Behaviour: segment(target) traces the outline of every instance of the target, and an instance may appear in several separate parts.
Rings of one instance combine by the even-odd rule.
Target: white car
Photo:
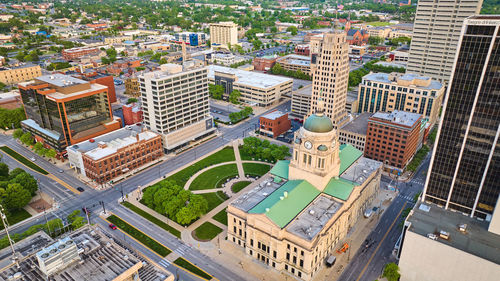
[[[428,233],[430,234],[427,234],[427,237],[433,240],[437,240],[438,238],[438,236],[432,233]]]

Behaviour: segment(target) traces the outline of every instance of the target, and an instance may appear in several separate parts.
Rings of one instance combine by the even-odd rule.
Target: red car
[[[118,228],[113,224],[109,224],[109,226],[112,230],[116,230]]]

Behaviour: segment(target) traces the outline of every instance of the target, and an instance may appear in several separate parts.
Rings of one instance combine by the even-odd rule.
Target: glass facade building
[[[25,110],[27,118],[22,124],[23,129],[32,133],[49,146],[61,152],[69,145],[85,140],[121,127],[113,124],[113,118],[108,99],[107,87],[91,83],[65,75],[57,74],[49,76],[42,76],[31,82],[19,84],[20,93]]]
[[[447,99],[428,173],[423,200],[428,201],[477,217],[488,219],[495,207],[500,191],[500,145],[498,141],[500,130],[500,36],[499,30],[500,22],[500,16],[474,16],[465,20],[460,39],[458,49],[447,95]]]

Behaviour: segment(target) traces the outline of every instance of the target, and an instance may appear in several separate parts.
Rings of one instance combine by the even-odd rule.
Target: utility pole
[[[82,207],[85,211],[86,216],[88,223],[89,228],[90,226],[89,213],[88,209],[84,206]]]
[[[103,201],[100,201],[101,205],[102,205],[104,214],[106,214],[106,211],[105,206]]]
[[[4,209],[2,205],[0,205],[0,216],[2,220],[2,222],[6,231],[6,232],[9,242],[13,256],[13,258],[16,263],[17,267],[19,267],[19,265],[15,250],[14,249],[13,245],[8,229],[9,226],[8,223],[6,216],[4,213]]]

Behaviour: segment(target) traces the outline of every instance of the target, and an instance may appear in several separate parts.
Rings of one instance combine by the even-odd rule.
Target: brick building
[[[360,45],[367,44],[370,36],[365,30],[353,29],[349,29],[347,32],[347,42],[351,45]]]
[[[62,55],[64,59],[69,60],[73,60],[88,55],[94,55],[100,52],[99,48],[93,47],[75,47],[77,48],[66,49],[62,50]]]
[[[125,80],[125,93],[126,95],[130,95],[136,97],[138,97],[140,94],[139,88],[139,84],[138,80],[136,76],[132,76],[134,77],[130,77]]]
[[[387,165],[398,168],[402,170],[412,158],[416,152],[420,144],[421,137],[420,137],[422,118],[421,114],[406,112],[397,110],[389,113],[378,112],[368,119],[368,125],[364,155],[372,159],[380,161]]]
[[[259,122],[260,132],[264,133],[269,136],[275,138],[287,131],[291,129],[291,122],[288,118],[288,113],[284,113],[280,111],[274,111],[260,117]]]
[[[310,56],[310,47],[307,43],[307,45],[296,45],[295,49],[294,50],[295,54],[300,55],[306,56]]]
[[[91,83],[96,83],[107,87],[108,89],[108,95],[109,103],[113,103],[117,101],[115,88],[113,76],[97,72],[98,71],[92,70],[84,73],[76,74],[77,75],[72,75],[73,77],[87,81]]]
[[[141,105],[139,105],[135,103],[131,103],[133,104],[129,104],[123,105],[122,109],[124,121],[125,125],[131,125],[136,124],[142,122],[143,118],[143,112],[140,106]]]
[[[254,67],[255,70],[260,71],[267,71],[271,69],[274,65],[276,62],[277,58],[278,57],[274,55],[272,56],[267,56],[259,57],[255,57],[252,63]]]
[[[84,142],[68,147],[68,158],[71,167],[76,169],[76,171],[100,184],[108,182],[114,178],[146,164],[159,158],[163,155],[163,151],[161,135],[150,131],[145,130],[141,127],[136,125],[123,128]]]

